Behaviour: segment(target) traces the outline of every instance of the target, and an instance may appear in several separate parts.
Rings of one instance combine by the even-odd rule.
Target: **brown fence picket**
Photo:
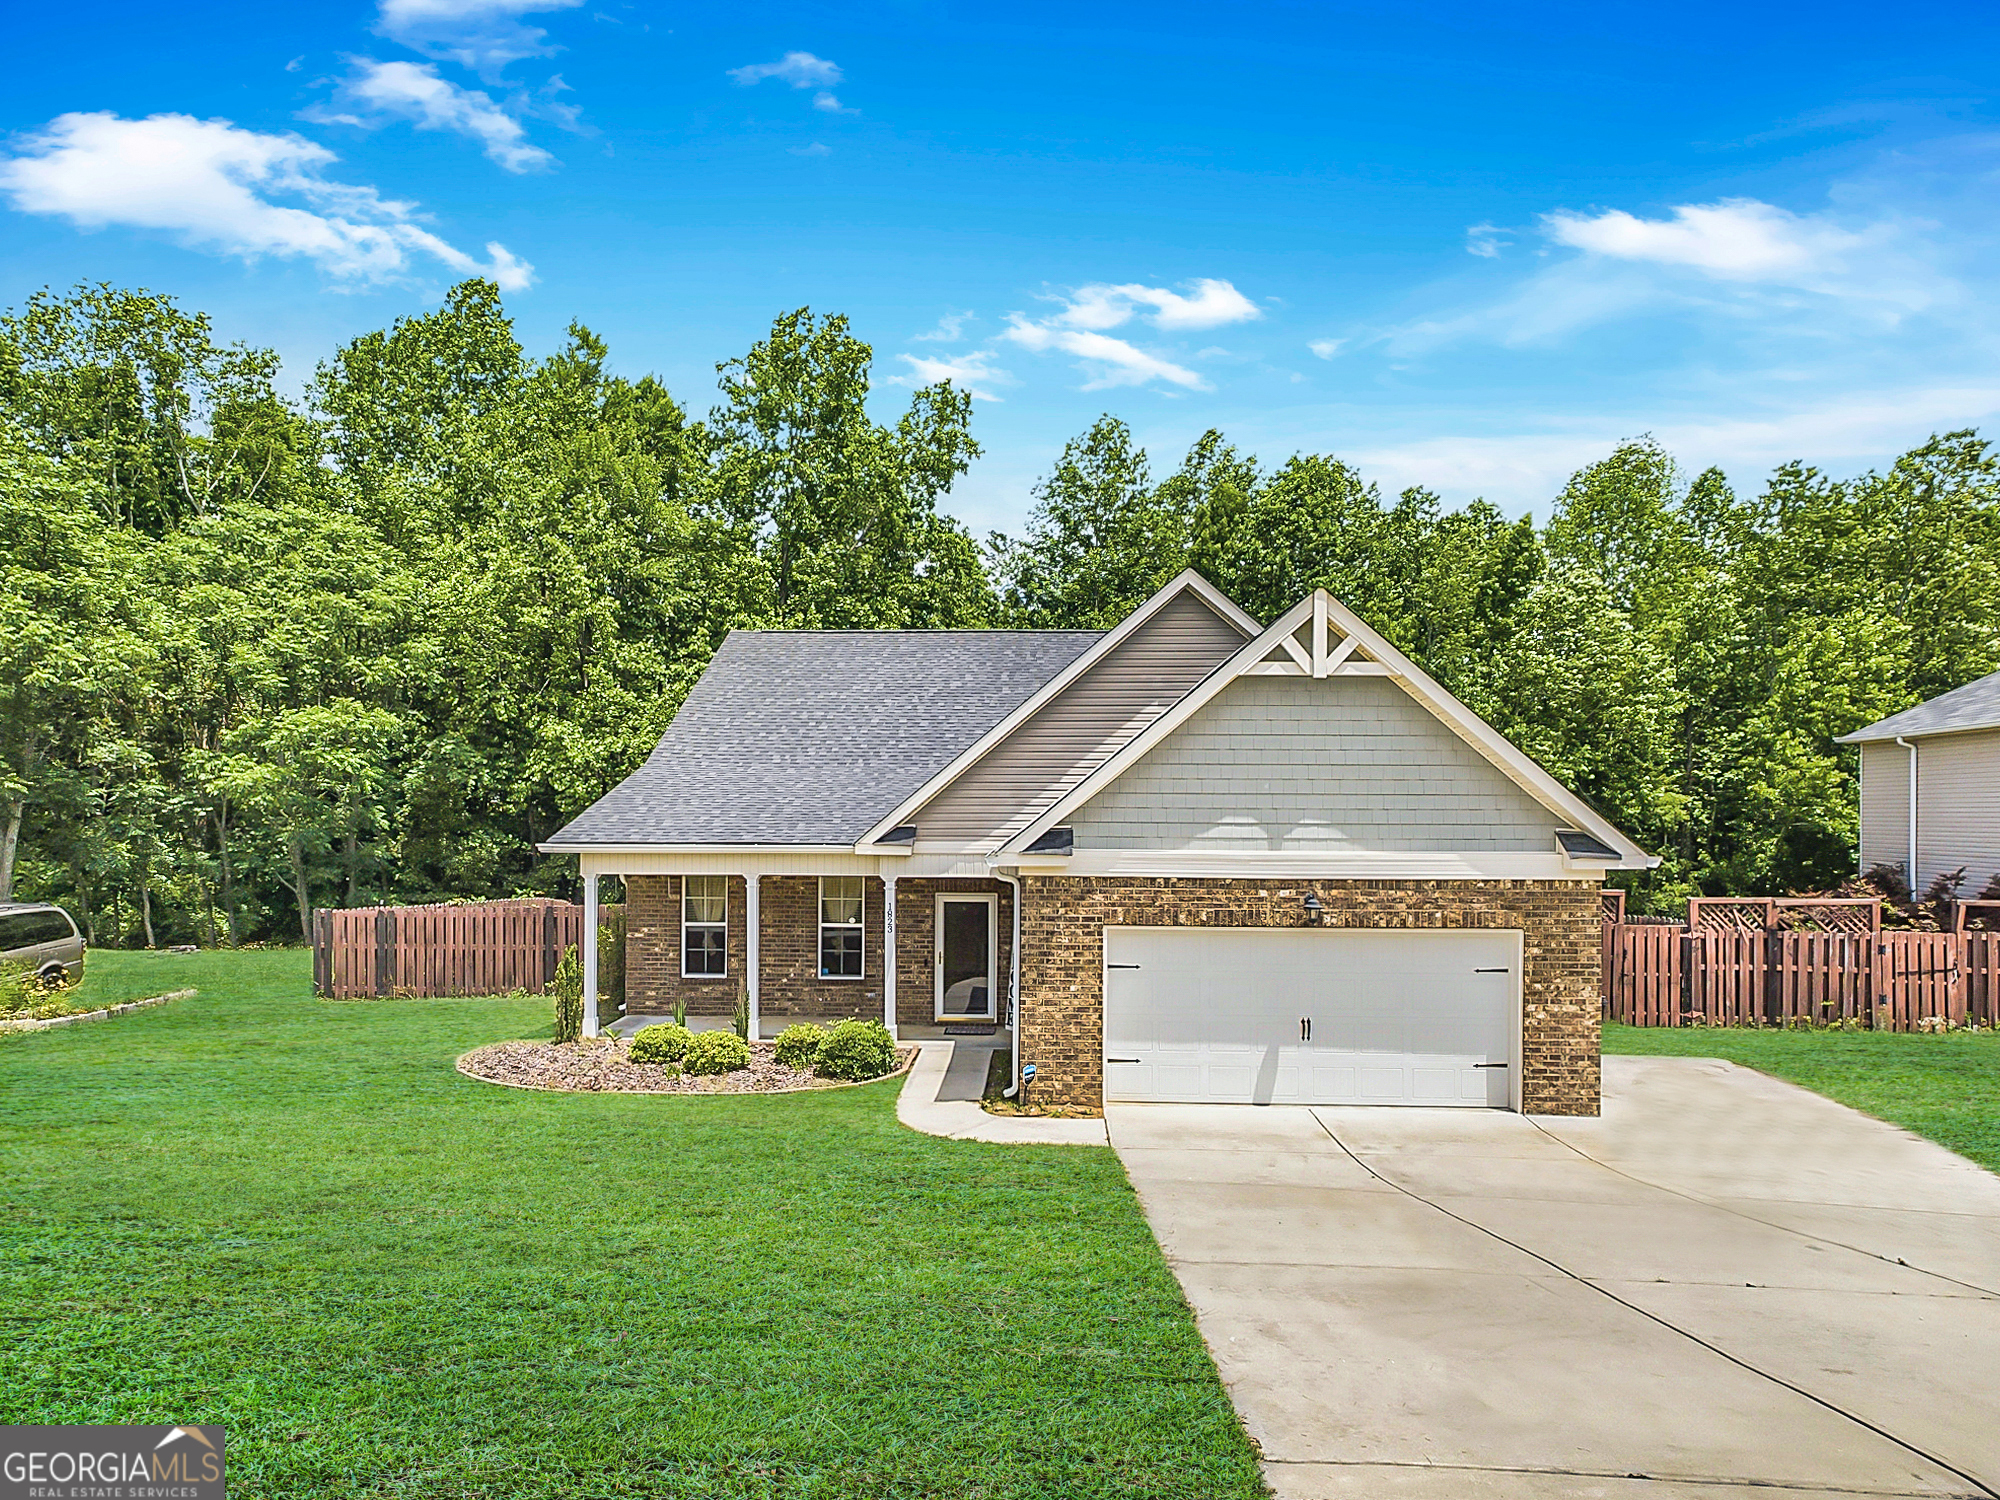
[[[583,914],[581,906],[543,899],[388,908],[327,908],[314,913],[314,992],[332,999],[396,996],[434,997],[544,990],[552,977],[556,955],[583,942]]]

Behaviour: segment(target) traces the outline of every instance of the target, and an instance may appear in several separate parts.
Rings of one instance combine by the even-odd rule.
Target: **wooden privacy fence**
[[[545,991],[566,948],[584,941],[584,912],[582,906],[543,898],[447,905],[322,909],[314,914],[314,993],[332,999],[477,995]]]
[[[1623,919],[1622,904],[1607,903],[1604,930],[1603,1002],[1606,1018],[1639,1026],[1788,1024],[1854,1021],[1877,1029],[1912,1030],[1943,1024],[1993,1026],[2000,1018],[2000,931],[1957,930],[1941,932],[1881,930],[1878,903],[1757,902],[1757,925],[1745,921],[1751,903],[1698,901],[1691,904],[1690,924]]]

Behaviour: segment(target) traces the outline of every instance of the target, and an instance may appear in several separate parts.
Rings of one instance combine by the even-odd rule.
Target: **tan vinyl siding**
[[[1908,750],[1891,742],[1867,742],[1860,747],[1860,837],[1859,868],[1862,873],[1880,864],[1900,868],[1908,860]]]
[[[1938,875],[1964,867],[1968,873],[1960,894],[1972,897],[2000,868],[2000,730],[1924,737],[1919,744],[1919,892]]]
[[[921,843],[987,850],[997,846],[1057,801],[1061,795],[1130,740],[1244,644],[1246,635],[1189,591],[1174,598],[913,816]]]
[[[1550,852],[1559,820],[1387,678],[1258,677],[1237,679],[1073,816],[1076,848],[1220,851]]]

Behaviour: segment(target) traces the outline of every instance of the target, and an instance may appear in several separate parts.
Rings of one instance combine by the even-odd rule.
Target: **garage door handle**
[[[1484,1062],[1473,1066],[1480,1069],[1507,1069],[1510,1065],[1505,1062]]]
[[[1109,963],[1106,968],[1115,969],[1122,969],[1137,970],[1141,968],[1141,965],[1134,963]]]
[[[1134,1064],[1139,1063],[1143,1060],[1138,1058],[1108,1057],[1104,1060],[1108,1063],[1127,1063]]]
[[[1472,972],[1480,974],[1485,974],[1492,973],[1503,974],[1511,972],[1510,968],[1502,967],[1497,968],[1477,968]]]

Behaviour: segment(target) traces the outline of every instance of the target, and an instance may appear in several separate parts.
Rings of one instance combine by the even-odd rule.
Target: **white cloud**
[[[1154,326],[1169,331],[1204,329],[1261,318],[1262,312],[1226,280],[1204,278],[1183,284],[1191,295],[1138,284],[1088,284],[1061,299],[1066,305],[1053,321],[1065,326],[1099,331],[1123,325],[1144,307],[1152,310],[1142,316]]]
[[[970,312],[952,312],[941,316],[937,325],[933,330],[913,336],[916,341],[949,343],[959,341],[964,325],[975,316]]]
[[[740,86],[751,86],[768,79],[776,79],[787,83],[795,89],[827,88],[842,81],[842,71],[836,64],[803,51],[792,51],[775,62],[749,65],[731,70],[727,74]],[[839,108],[837,99],[832,107]]]
[[[544,169],[555,163],[549,152],[528,142],[522,124],[482,91],[464,89],[440,77],[433,65],[395,61],[384,63],[365,58],[356,60],[356,72],[341,85],[340,97],[367,112],[413,121],[418,129],[450,131],[480,141],[487,156],[507,170],[518,173]],[[348,116],[320,114],[313,118],[346,123],[373,123]]]
[[[1505,231],[1486,222],[1467,227],[1467,252],[1477,257],[1491,259],[1497,258],[1510,242]]]
[[[1157,379],[1190,390],[1209,390],[1208,383],[1191,370],[1143,351],[1126,341],[1093,330],[1057,327],[1029,321],[1014,313],[1002,337],[1034,352],[1057,350],[1074,355],[1084,362],[1092,375],[1082,388],[1089,390],[1142,385]]]
[[[831,148],[821,142],[813,142],[805,146],[789,148],[790,153],[798,156],[816,158],[831,155]]]
[[[1675,206],[1669,220],[1644,220],[1622,210],[1610,210],[1592,217],[1561,209],[1542,218],[1554,242],[1610,258],[1695,268],[1717,278],[1735,281],[1780,281],[1792,284],[1841,269],[1846,253],[1867,243],[1868,237],[1843,229],[1822,216],[1802,216],[1754,199],[1734,198],[1710,204]]]
[[[547,44],[545,30],[522,23],[521,16],[576,7],[582,0],[379,0],[377,32],[432,57],[454,61],[492,80],[508,63],[528,57],[552,55],[556,49]]]
[[[1315,356],[1323,360],[1332,360],[1348,341],[1344,339],[1327,338],[1311,341],[1308,347]]]
[[[1062,351],[1083,359],[1091,375],[1083,390],[1140,385],[1157,380],[1195,391],[1211,388],[1196,372],[1105,332],[1139,318],[1166,332],[1203,329],[1261,318],[1262,312],[1227,281],[1205,277],[1184,284],[1185,293],[1139,284],[1092,283],[1047,299],[1061,304],[1055,313],[1038,321],[1014,312],[1002,337],[1034,352]],[[1203,357],[1227,352],[1208,348]]]
[[[857,110],[845,108],[837,96],[829,91],[822,91],[815,95],[812,108],[819,111],[840,114],[858,114]]]
[[[986,350],[979,350],[944,358],[935,358],[904,353],[897,356],[911,367],[911,374],[891,376],[888,383],[902,385],[923,385],[949,381],[979,400],[998,402],[1002,399],[992,391],[994,387],[1015,384],[1014,376],[992,367],[993,352]]]
[[[374,187],[331,182],[320,174],[337,159],[330,150],[295,135],[261,134],[221,121],[165,114],[132,121],[107,113],[66,113],[24,141],[21,154],[0,161],[0,191],[22,212],[62,217],[87,230],[117,225],[165,232],[192,247],[252,260],[265,255],[306,258],[343,281],[387,281],[406,276],[420,258],[436,261],[456,273],[490,276],[505,290],[521,290],[532,282],[532,267],[492,242],[484,265],[422,226],[416,205],[382,198]]]

